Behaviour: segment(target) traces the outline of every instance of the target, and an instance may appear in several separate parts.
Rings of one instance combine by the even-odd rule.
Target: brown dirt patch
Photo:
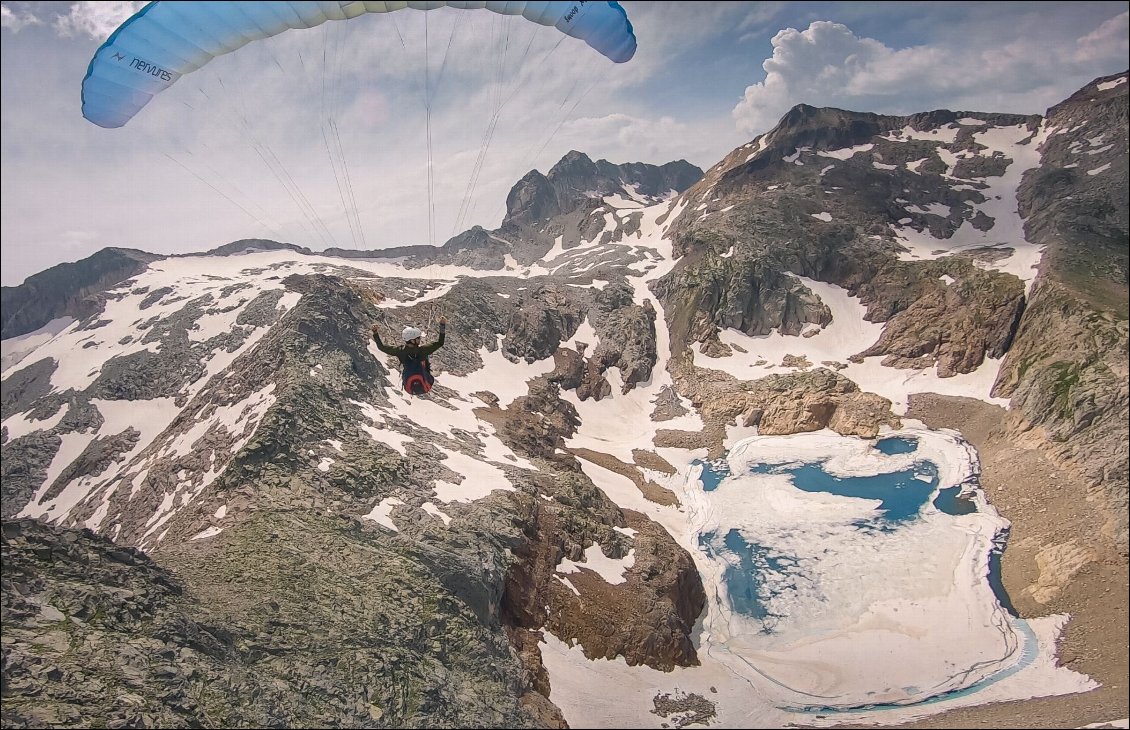
[[[681,504],[674,492],[663,487],[650,480],[645,479],[639,468],[634,464],[628,464],[608,454],[581,448],[568,449],[573,455],[614,472],[631,480],[638,487],[645,498],[657,504],[677,507]]]

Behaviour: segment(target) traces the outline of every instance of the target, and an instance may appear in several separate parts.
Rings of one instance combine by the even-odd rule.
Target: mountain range
[[[959,435],[981,454],[969,485],[1009,522],[999,577],[1018,617],[1064,616],[1056,664],[1095,681],[1096,689],[937,708],[923,700],[897,722],[988,727],[1099,723],[1127,717],[1128,393],[1127,73],[1097,79],[1041,116],[939,110],[899,117],[797,105],[777,125],[704,171],[686,162],[613,164],[572,150],[545,174],[533,169],[512,187],[498,229],[472,228],[441,245],[316,252],[290,243],[247,238],[198,254],[164,256],[112,247],[2,290],[3,721],[5,726],[450,726],[561,727],[585,723],[547,652],[578,646],[585,659],[677,677],[707,663],[702,621],[721,605],[698,552],[668,520],[695,512],[690,464],[724,459],[740,438],[820,433],[864,444],[918,424]],[[401,392],[395,362],[377,350],[368,331],[377,325],[392,342],[409,323],[434,336],[441,316],[449,321],[433,393],[417,400]],[[726,724],[732,695],[662,692],[658,683],[638,726]],[[855,721],[777,706],[770,721],[827,726]]]

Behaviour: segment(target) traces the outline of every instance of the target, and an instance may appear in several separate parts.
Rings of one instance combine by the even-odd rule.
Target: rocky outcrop
[[[2,676],[5,696],[1,711],[4,727],[57,727],[84,724],[94,718],[107,727],[154,726],[184,726],[200,715],[199,692],[235,652],[230,634],[196,624],[183,613],[183,585],[141,553],[89,533],[52,528],[30,519],[2,523],[3,572],[2,613],[4,628]],[[211,691],[223,695],[221,682]]]
[[[799,104],[786,113],[777,126],[759,140],[758,152],[752,156],[744,146],[720,162],[719,186],[723,189],[746,186],[749,178],[768,172],[776,173],[781,162],[803,148],[814,150],[840,150],[874,142],[877,137],[908,127],[914,130],[933,130],[965,118],[977,119],[993,125],[1006,126],[1021,124],[1038,124],[1040,117],[962,111],[938,110],[905,116],[892,116]],[[973,129],[966,129],[963,135],[958,135],[954,143],[958,149],[969,145]]]
[[[130,249],[106,248],[79,262],[61,264],[29,277],[20,286],[0,288],[0,338],[6,339],[33,332],[54,319],[67,316],[82,320],[99,312],[103,304],[100,295],[144,270],[148,263],[164,257]]]
[[[325,254],[345,258],[402,259],[403,266],[410,269],[434,264],[464,266],[480,270],[503,270],[507,265],[506,255],[514,253],[514,244],[494,233],[476,225],[470,229],[449,239],[441,246],[418,245],[393,247],[368,251],[334,248],[326,249]]]
[[[307,532],[281,540],[281,530],[297,525],[264,517],[229,542],[219,561],[207,560],[198,543],[165,558],[181,567],[176,576],[141,553],[85,532],[62,530],[28,520],[3,524],[4,727],[72,726],[95,719],[110,727],[155,726],[355,726],[423,724],[532,727],[536,722],[514,697],[521,684],[510,661],[506,639],[482,642],[478,620],[469,609],[438,606],[430,601],[443,591],[432,579],[409,578],[422,564],[410,556],[364,548],[364,531],[339,536],[329,523],[304,521]],[[495,663],[491,674],[480,671],[487,661]],[[296,591],[313,600],[294,601]],[[291,554],[300,544],[307,552]]]
[[[508,409],[481,408],[476,413],[498,426],[507,446],[547,467],[537,481],[537,494],[545,501],[518,495],[522,542],[513,549],[518,558],[509,570],[503,608],[511,636],[522,646],[527,640],[525,632],[547,628],[558,636],[576,637],[589,657],[624,658],[630,665],[644,664],[664,670],[698,663],[689,634],[706,602],[701,580],[691,558],[662,527],[641,514],[617,508],[581,471],[563,442],[574,433],[580,419],[571,405],[560,399],[558,387],[547,377],[532,381],[528,396],[517,399]],[[573,588],[566,587],[556,569],[563,559],[585,561],[585,549],[599,543],[610,557],[621,558],[631,551],[635,562],[625,570],[625,582],[613,585],[589,570],[568,574]],[[540,666],[532,663],[540,654],[530,650],[522,651],[532,683],[545,683]],[[678,504],[664,499],[663,488],[654,486],[659,503]]]
[[[510,359],[531,362],[551,357],[563,341],[573,336],[582,321],[587,296],[567,287],[547,282],[542,282],[519,293],[510,313],[510,320],[506,327],[503,351]]]
[[[0,418],[5,420],[11,415],[25,411],[37,404],[39,400],[50,392],[52,375],[59,365],[54,359],[45,358],[29,364],[10,374],[3,381],[3,389],[0,398]]]
[[[587,359],[576,391],[582,400],[590,398],[597,400],[610,394],[612,388],[604,376],[609,368],[617,367],[622,381],[621,394],[628,392],[636,383],[648,380],[657,361],[655,322],[656,313],[649,300],[638,306],[634,301],[634,291],[626,281],[607,284],[596,296],[587,317],[600,339],[590,353],[586,348]]]
[[[654,668],[668,671],[677,666],[690,666],[699,664],[690,633],[706,602],[701,580],[690,555],[676,545],[664,528],[639,513],[623,510],[625,527],[637,531],[631,541],[634,565],[624,573],[624,582],[613,585],[593,571],[581,570],[567,575],[575,592],[558,579],[549,581],[550,612],[547,627],[554,635],[575,638],[590,659],[622,657],[628,665],[646,664]]]
[[[1126,550],[1127,543],[1128,421],[1130,409],[1127,360],[1128,322],[1109,312],[1096,312],[1078,292],[1053,281],[1037,283],[1017,336],[1016,342],[1002,366],[994,393],[1012,398],[1011,431],[1017,435],[1034,436],[1045,442],[1048,456],[1081,475],[1108,505],[1108,521],[1100,527],[1103,535]]]
[[[657,202],[684,191],[702,177],[702,170],[682,160],[657,166],[644,163],[613,164],[605,160],[593,161],[583,153],[571,150],[545,174],[533,169],[511,188],[506,201],[506,214],[500,227],[490,231],[476,226],[447,240],[442,246],[416,245],[390,247],[368,251],[334,248],[326,249],[325,254],[345,258],[399,259],[406,268],[416,268],[433,264],[460,265],[482,270],[503,270],[512,261],[524,267],[539,262],[559,235],[564,239],[565,249],[574,246],[580,240],[592,240],[604,225],[603,215],[590,216],[593,212],[606,213],[602,197],[618,195],[629,200]],[[624,231],[633,230],[629,224]]]
[[[548,378],[540,378],[530,382],[528,395],[518,398],[506,411],[505,416],[500,412],[491,415],[481,408],[479,412],[486,418],[501,425],[503,437],[520,452],[530,456],[556,462],[561,460],[560,451],[564,445],[564,440],[572,436],[581,422],[572,405],[561,399],[557,385]]]
[[[618,509],[581,475],[564,473],[555,478],[552,503],[538,505],[533,501],[522,525],[524,540],[515,550],[518,559],[509,573],[503,610],[514,631],[546,628],[558,636],[575,637],[589,658],[623,658],[630,665],[644,664],[662,670],[699,663],[689,634],[706,602],[701,580],[689,554],[675,543],[663,528],[636,512]],[[584,569],[585,549],[598,543],[609,557],[624,558],[630,551],[633,560],[621,583],[611,584],[595,572]],[[563,558],[580,562],[581,570],[563,575],[556,571]],[[611,528],[615,526],[635,532],[631,539]]]
[[[826,325],[831,321],[831,312],[808,287],[761,257],[737,256],[725,259],[710,251],[688,257],[678,267],[655,283],[652,289],[667,311],[673,351],[695,342],[703,343],[705,352],[718,356],[730,351],[717,340],[719,328],[730,327],[754,336],[764,335],[775,329],[784,334],[798,335],[807,324]]]
[[[519,223],[527,223],[549,219],[568,211],[564,210],[552,184],[546,176],[537,170],[531,170],[513,187],[507,197],[507,220]]]
[[[279,250],[288,250],[308,255],[312,253],[310,249],[293,244],[283,243],[265,239],[242,239],[212,249],[200,254],[187,254],[191,256],[226,256],[239,255],[251,252]]]
[[[973,372],[988,358],[1000,359],[1010,347],[1026,302],[1022,283],[1013,275],[984,269],[983,263],[1010,251],[968,249],[935,259],[908,260],[894,232],[895,226],[915,229],[944,241],[966,224],[983,231],[995,225],[978,206],[985,203],[985,177],[1002,175],[1013,162],[977,143],[975,133],[989,125],[1011,125],[1036,131],[1040,118],[941,111],[900,118],[802,106],[795,107],[773,131],[734,151],[683,196],[684,208],[671,228],[678,265],[652,287],[667,313],[673,351],[698,343],[703,354],[722,358],[730,353],[717,334],[727,327],[755,337],[774,331],[788,335],[810,334],[831,322],[831,311],[799,277],[840,286],[867,308],[866,320],[887,323],[879,340],[855,354],[855,358],[882,357],[884,366],[920,369],[935,368],[942,378]],[[937,141],[909,138],[905,130],[944,132]]]
[[[50,465],[61,445],[61,438],[56,432],[36,431],[16,439],[4,442],[0,464],[3,487],[0,497],[0,517],[7,519],[14,517],[26,507],[47,478]]]
[[[96,477],[106,471],[113,463],[122,461],[123,455],[131,451],[140,439],[140,432],[131,427],[118,434],[103,438],[96,438],[72,461],[63,470],[37,502],[41,504],[51,500],[60,495],[71,482],[83,477]]]
[[[959,278],[947,284],[938,277],[925,276],[921,296],[890,318],[878,341],[854,357],[884,356],[882,365],[903,368],[928,368],[936,365],[939,378],[974,372],[987,358],[1001,359],[1010,347],[1025,306],[1024,286],[1015,276],[980,270],[967,261],[946,262],[945,270],[954,272]]]
[[[811,371],[767,376],[751,382],[743,382],[724,372],[696,365],[689,356],[673,361],[672,372],[678,388],[695,406],[707,425],[700,434],[660,429],[656,441],[657,446],[683,448],[708,448],[711,458],[719,458],[724,452],[722,444],[726,436],[726,427],[736,422],[746,426],[757,426],[760,434],[779,435],[815,431],[830,428],[841,434],[875,438],[883,426],[898,428],[902,423],[891,411],[890,401],[872,393],[861,392],[856,384],[831,370],[822,367]]]

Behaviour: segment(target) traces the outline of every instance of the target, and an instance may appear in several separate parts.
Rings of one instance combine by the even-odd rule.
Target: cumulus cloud
[[[756,135],[771,129],[788,109],[800,103],[882,113],[903,114],[940,108],[1021,113],[1043,113],[1046,107],[1063,100],[1056,95],[1063,79],[1077,77],[1077,87],[1105,73],[1127,55],[1127,13],[1123,13],[1076,40],[1058,44],[1036,34],[1015,33],[1013,38],[1000,34],[981,33],[965,47],[944,42],[894,49],[877,40],[856,35],[846,24],[816,20],[803,31],[792,28],[782,30],[772,39],[773,55],[763,63],[765,80],[747,87],[742,99],[731,112],[739,130]]]
[[[42,21],[29,11],[20,8],[7,3],[2,3],[0,6],[0,27],[16,34],[25,27],[40,24]]]
[[[147,3],[143,2],[97,1],[99,2],[76,2],[70,8],[68,13],[58,16],[54,22],[57,31],[64,36],[86,36],[102,42],[123,22],[142,8]]]

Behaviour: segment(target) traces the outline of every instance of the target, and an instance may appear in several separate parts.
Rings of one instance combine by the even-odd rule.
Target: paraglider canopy
[[[335,2],[300,1],[284,2],[151,2],[117,28],[92,58],[82,85],[82,108],[85,119],[105,128],[122,127],[156,95],[173,85],[179,78],[200,68],[216,57],[236,50],[249,43],[293,29],[313,28],[329,20],[346,20],[368,13],[385,13],[407,8],[425,11],[443,7],[462,9],[483,9],[505,15],[521,15],[526,19],[580,39],[614,62],[621,63],[633,58],[637,42],[627,15],[618,2],[566,1],[530,2],[475,0],[444,2],[421,0],[374,2],[339,0]]]

